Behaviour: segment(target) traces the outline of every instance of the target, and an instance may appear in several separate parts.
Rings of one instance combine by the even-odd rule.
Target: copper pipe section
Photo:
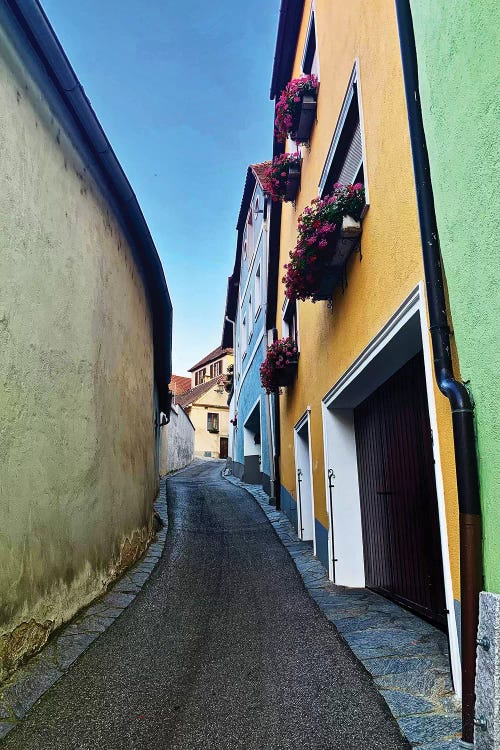
[[[482,541],[481,518],[478,514],[460,513],[460,547],[462,632],[469,634],[467,638],[462,638],[462,677],[464,685],[462,701],[462,736],[465,741],[472,743],[474,736],[474,722],[476,654],[476,643],[479,615],[479,598],[478,593],[482,587],[481,566],[482,568],[481,549]]]

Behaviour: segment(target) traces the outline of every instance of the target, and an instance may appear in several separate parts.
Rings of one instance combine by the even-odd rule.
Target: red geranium
[[[278,372],[283,370],[297,359],[298,352],[296,343],[292,337],[286,337],[288,338],[278,339],[271,344],[267,350],[266,358],[260,366],[260,371],[261,383],[266,392],[279,394],[280,390],[276,377]]]
[[[355,220],[359,220],[365,203],[364,190],[361,183],[344,186],[336,183],[332,193],[321,198],[315,198],[310,206],[305,208],[298,221],[298,241],[296,247],[290,253],[290,262],[285,265],[286,273],[282,280],[285,286],[285,294],[289,299],[304,300],[314,295],[319,289],[325,263],[331,252],[331,237],[341,228],[343,216],[352,216]]]
[[[314,75],[310,75],[295,79],[288,83],[282,92],[276,104],[275,111],[275,134],[278,141],[285,142],[290,132],[293,138],[293,129],[296,124],[295,119],[300,110],[302,97],[306,95],[316,95],[318,86],[318,78]]]
[[[286,192],[287,182],[289,171],[292,166],[300,167],[301,159],[300,154],[282,154],[275,157],[270,165],[267,169],[263,179],[263,189],[272,196],[273,201],[278,201],[283,200]]]

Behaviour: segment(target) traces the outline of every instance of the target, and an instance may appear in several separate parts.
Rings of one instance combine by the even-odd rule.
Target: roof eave
[[[47,73],[88,148],[94,161],[107,184],[121,212],[123,220],[138,250],[143,266],[152,311],[153,325],[154,367],[159,399],[159,409],[168,414],[169,398],[168,384],[172,373],[171,353],[172,349],[172,305],[162,265],[145,219],[134,192],[72,67],[44,11],[37,0],[5,0],[25,35],[28,42],[46,69]]]

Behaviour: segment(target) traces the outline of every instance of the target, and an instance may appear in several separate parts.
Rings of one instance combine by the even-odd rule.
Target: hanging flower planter
[[[316,117],[318,82],[317,78],[314,74],[291,80],[282,92],[276,104],[275,115],[275,134],[278,141],[283,142],[289,137],[298,143],[308,143]]]
[[[268,347],[266,357],[260,367],[260,374],[262,386],[268,394],[271,393],[279,394],[281,388],[291,385],[295,376],[298,363],[298,352],[296,343],[292,337],[286,337],[288,338],[278,339]]]
[[[314,301],[330,299],[336,286],[343,282],[347,260],[358,245],[361,232],[361,215],[364,205],[364,191],[361,184],[343,186],[337,183],[331,195],[314,199],[311,205],[305,208],[298,222],[298,241],[296,247],[290,253],[290,262],[285,265],[286,273],[283,279],[286,297],[293,300],[304,300],[310,298]]]
[[[265,191],[270,194],[273,201],[294,201],[296,197],[300,183],[301,165],[301,158],[299,154],[282,154],[275,157],[267,170],[263,179],[263,186]]]

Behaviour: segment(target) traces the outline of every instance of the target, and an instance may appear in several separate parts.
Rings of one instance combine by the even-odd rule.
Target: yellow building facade
[[[288,139],[285,151],[300,150],[302,156],[301,185],[295,202],[282,204],[276,324],[279,337],[292,333],[290,319],[295,318],[300,356],[295,380],[280,397],[281,456],[280,461],[281,507],[297,525],[299,536],[308,541],[337,584],[351,586],[368,585],[448,630],[455,689],[460,692],[460,662],[458,640],[460,613],[459,546],[458,512],[451,417],[448,404],[435,385],[428,327],[425,286],[395,6],[388,0],[356,0],[346,3],[323,0],[306,0],[301,20],[283,25],[276,49],[272,96],[278,98],[286,81],[313,72],[319,77],[316,118],[308,143],[299,147]],[[343,288],[337,287],[330,302],[297,301],[295,313],[284,294],[283,267],[297,242],[297,219],[316,196],[326,194],[339,171],[348,173],[345,160],[355,138],[359,138],[360,162],[353,167],[351,182],[361,178],[366,194],[360,249],[348,260]],[[435,560],[411,546],[427,522],[425,535],[434,537]],[[287,47],[295,46],[292,69],[287,68]],[[435,602],[423,604],[419,588]],[[344,160],[338,149],[347,142]],[[415,602],[408,591],[416,588]],[[406,488],[394,489],[398,481]]]

